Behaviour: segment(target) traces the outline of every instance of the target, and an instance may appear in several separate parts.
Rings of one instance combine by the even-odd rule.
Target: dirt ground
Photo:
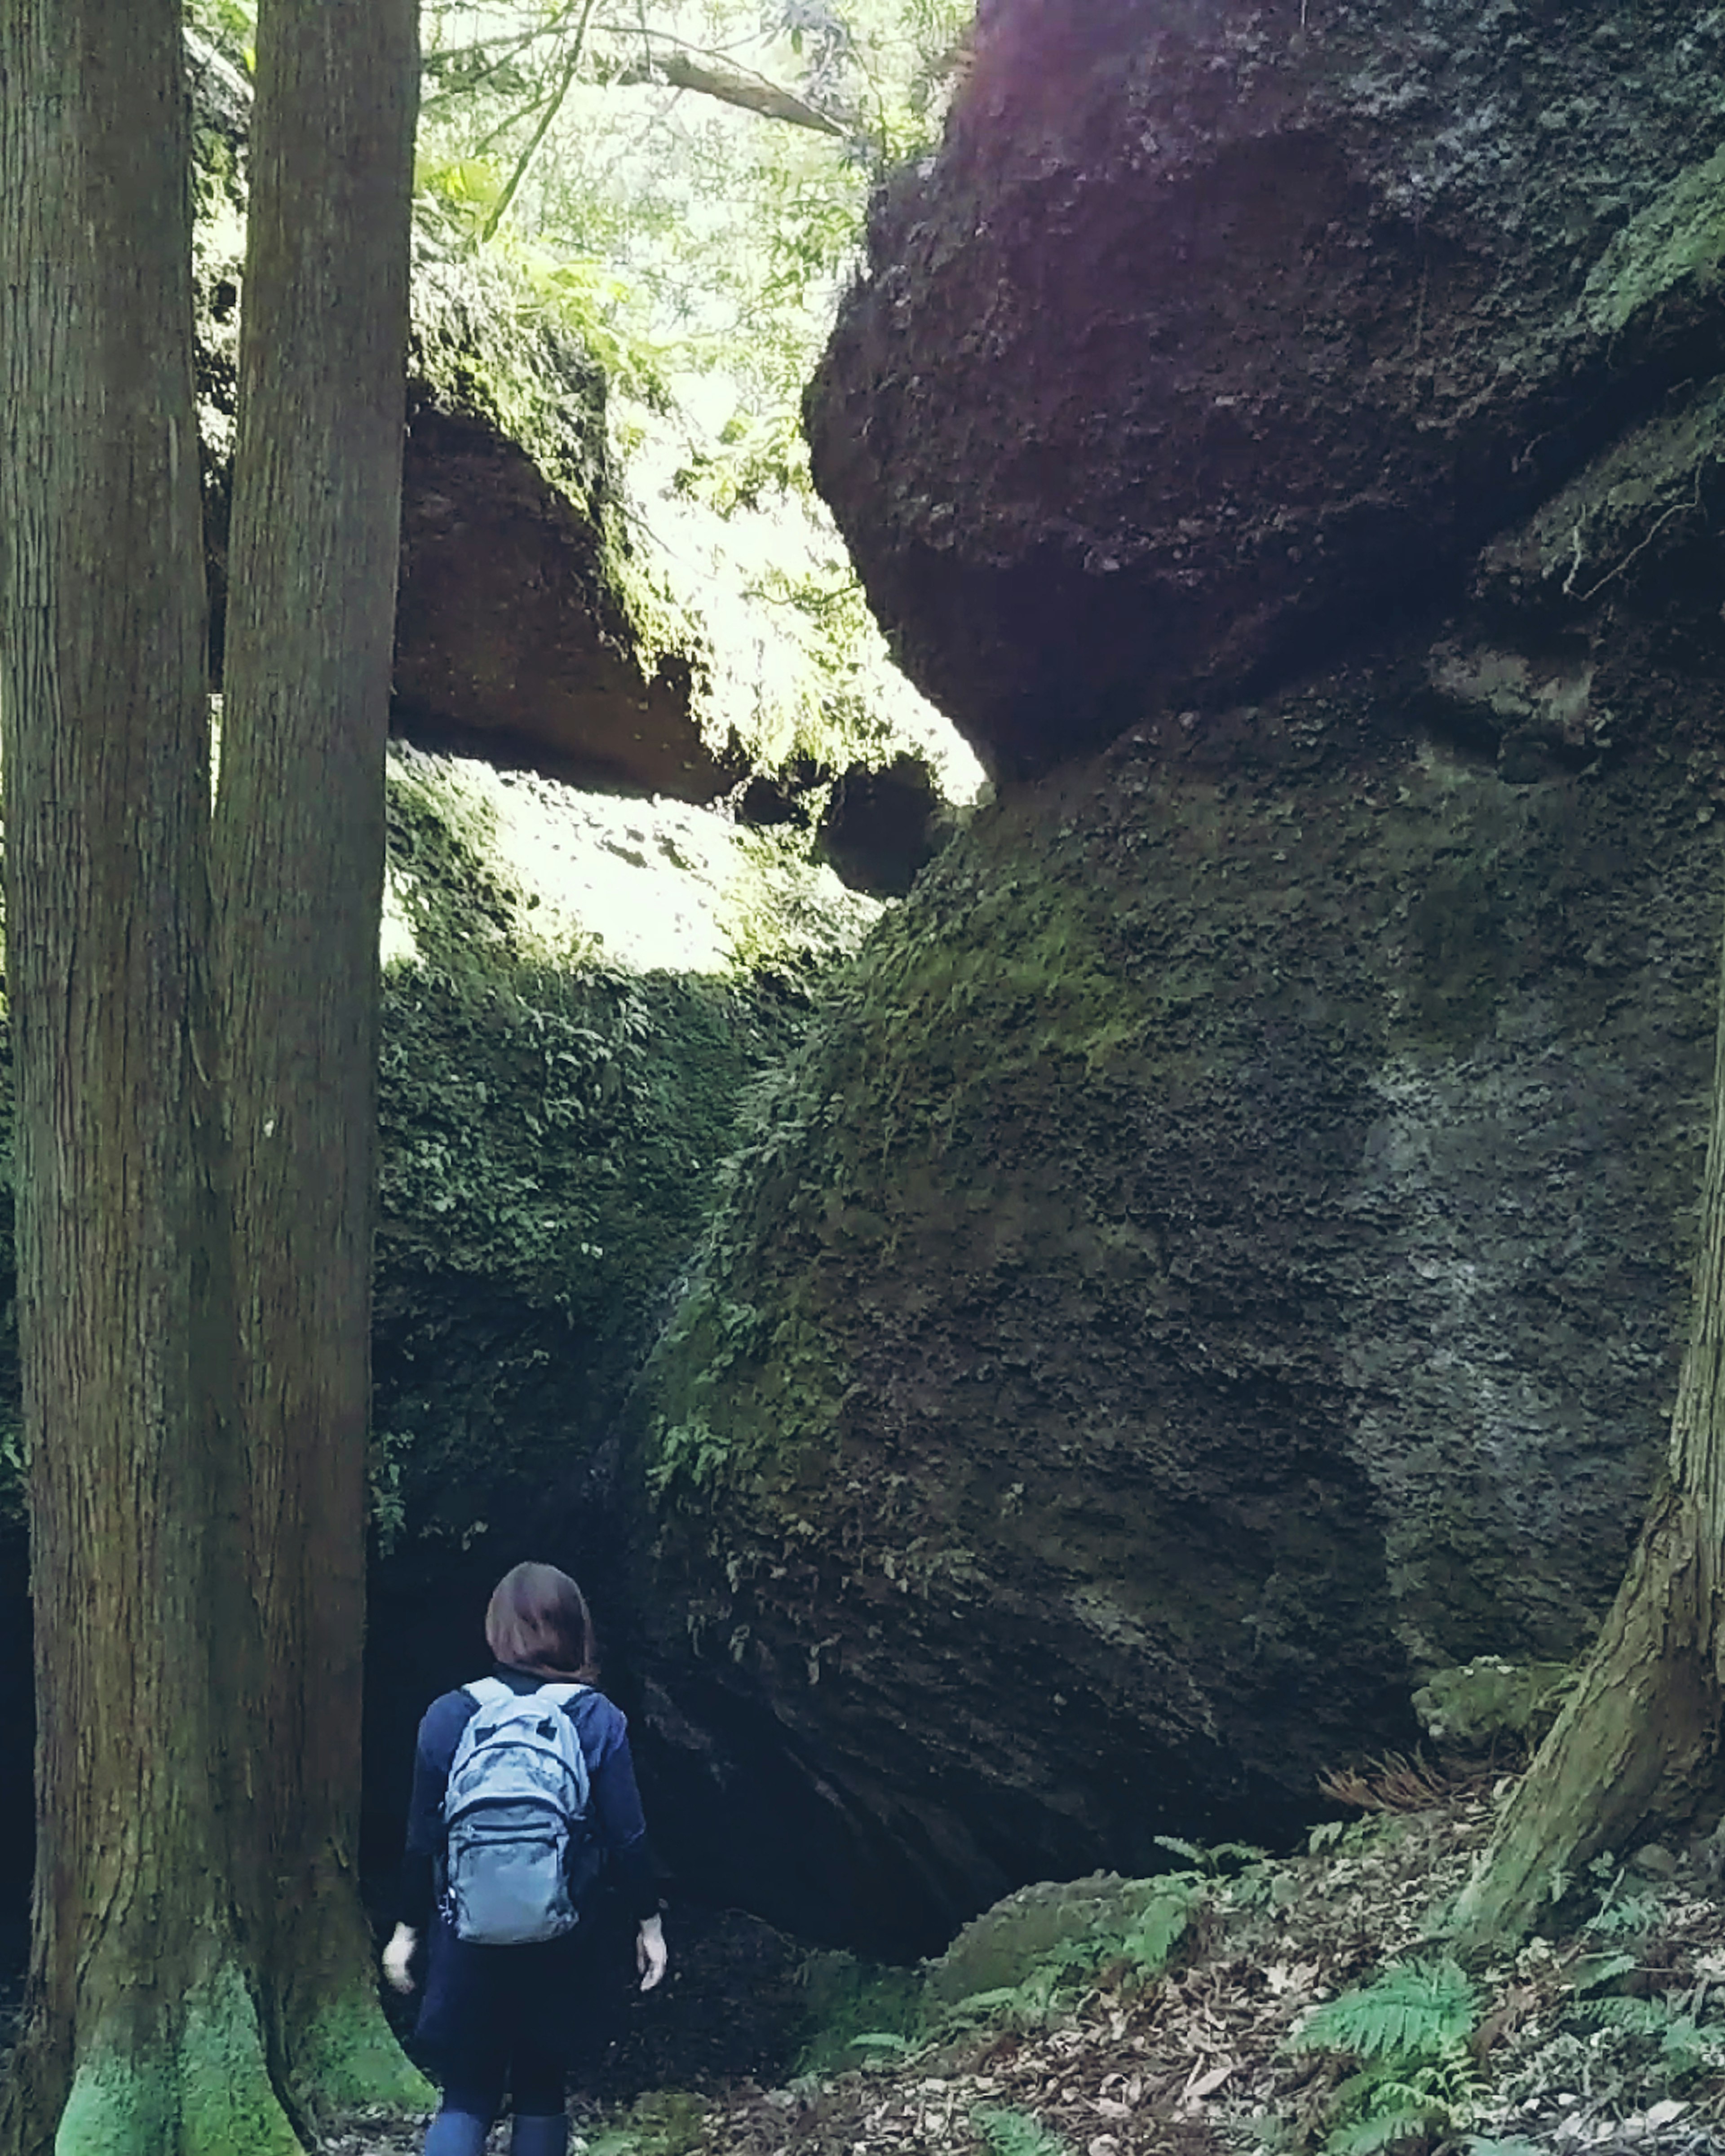
[[[1707,2156],[1725,2150],[1725,1909],[1710,1851],[1655,1848],[1595,1865],[1541,1938],[1473,1978],[1465,2041],[1425,2087],[1425,2121],[1402,2134],[1348,2123],[1359,2058],[1298,2042],[1312,2010],[1368,1984],[1390,1964],[1441,1955],[1430,1928],[1465,1878],[1506,1786],[1392,1770],[1371,1786],[1356,1825],[1317,1830],[1316,1848],[1208,1879],[1165,1973],[1107,1963],[960,2010],[924,2042],[865,2033],[855,2069],[793,2077],[801,2011],[793,1948],[752,1921],[691,1911],[670,1921],[678,1973],[661,2000],[640,2002],[602,2076],[574,2104],[578,2140],[596,2156],[1225,2156],[1225,2151],[1366,2156],[1374,2146],[1409,2156],[1535,2156],[1540,2151]],[[329,2140],[340,2156],[406,2156],[421,2133],[354,2122]]]

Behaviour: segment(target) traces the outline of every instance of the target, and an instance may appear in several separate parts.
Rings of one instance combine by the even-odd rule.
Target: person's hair
[[[586,1600],[575,1580],[553,1565],[526,1561],[514,1567],[495,1586],[488,1606],[485,1626],[487,1642],[498,1663],[552,1679],[592,1683],[598,1674],[597,1640]]]

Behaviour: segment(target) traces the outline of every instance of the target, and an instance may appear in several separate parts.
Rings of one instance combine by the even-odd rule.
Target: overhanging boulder
[[[704,649],[699,629],[632,559],[606,444],[606,377],[576,341],[525,306],[502,276],[422,259],[414,278],[414,341],[403,486],[403,561],[397,622],[394,722],[412,738],[537,769],[549,775],[698,802],[712,800],[742,775],[746,760],[702,726]]]
[[[1707,0],[1664,0],[1628,18],[1615,0],[1461,0],[1437,21],[1384,0],[997,0],[981,12],[973,67],[937,158],[895,179],[875,209],[865,274],[849,297],[806,405],[815,470],[905,669],[1004,773],[1041,769],[1112,737],[1160,699],[1221,702],[1455,585],[1476,548],[1680,382],[1717,364],[1725,295],[1716,271],[1725,236],[1718,81],[1725,25]]]

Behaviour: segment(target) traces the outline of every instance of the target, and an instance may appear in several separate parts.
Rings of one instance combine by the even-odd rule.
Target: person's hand
[[[410,1969],[411,1958],[418,1943],[418,1933],[404,1923],[398,1923],[382,1953],[382,1964],[385,1979],[393,1989],[402,1994],[410,1994],[415,1986]],[[663,1950],[661,1946],[661,1974],[663,1964]]]
[[[643,1993],[652,1990],[661,1982],[667,1970],[668,1952],[664,1936],[662,1917],[655,1915],[640,1920],[636,1944],[636,1958],[640,1974],[640,1989]]]

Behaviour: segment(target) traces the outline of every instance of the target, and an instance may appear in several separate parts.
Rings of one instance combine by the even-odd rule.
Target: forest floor
[[[1466,1979],[1430,1942],[1431,1919],[1460,1890],[1507,1784],[1499,1777],[1455,1782],[1401,1762],[1355,1786],[1367,1804],[1354,1825],[1319,1827],[1307,1852],[1255,1861],[1205,1855],[1170,1882],[1189,1905],[1173,1949],[1159,1974],[1129,1953],[1056,1953],[1015,1985],[968,2001],[913,2037],[858,2025],[855,2067],[795,2073],[788,2047],[799,2012],[794,1953],[762,1928],[700,1920],[686,1924],[676,1987],[642,2008],[603,2076],[603,2101],[578,2101],[575,2146],[597,2156],[1536,2156],[1543,2150],[1725,2156],[1725,1904],[1712,1850],[1655,1847],[1589,1867],[1541,1938]],[[354,2124],[330,2139],[333,2156],[407,2156],[420,2134]],[[1304,2025],[1327,2001],[1332,2042],[1301,2042]],[[1401,1969],[1388,1991],[1360,1996],[1393,1965]]]

